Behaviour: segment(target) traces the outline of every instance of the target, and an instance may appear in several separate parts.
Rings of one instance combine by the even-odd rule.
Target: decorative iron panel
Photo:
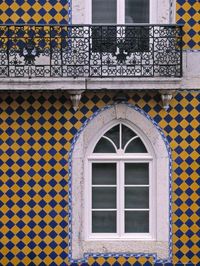
[[[61,78],[74,77],[72,78],[85,77],[103,78],[110,77],[182,77],[182,26],[172,25],[71,25],[63,26],[51,25],[2,25],[0,28],[0,78],[10,77],[17,78],[40,78],[44,77]]]

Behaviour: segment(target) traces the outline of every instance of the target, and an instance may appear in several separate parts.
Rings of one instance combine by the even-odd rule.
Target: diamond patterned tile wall
[[[0,265],[60,265],[65,266],[70,264],[68,259],[69,251],[69,243],[68,228],[69,224],[68,187],[68,155],[73,137],[83,124],[94,112],[108,104],[112,104],[112,94],[87,92],[82,98],[79,110],[75,112],[72,107],[64,92],[45,92],[7,93],[0,93],[0,218]],[[129,102],[141,108],[153,118],[165,132],[172,150],[173,164],[173,265],[179,264],[198,265],[200,261],[200,239],[199,207],[200,145],[200,93],[194,92],[181,92],[176,95],[171,102],[170,108],[167,112],[162,109],[159,95],[155,93],[147,94],[138,92],[130,94]],[[106,257],[90,257],[85,265],[126,265],[153,265],[152,258]]]
[[[177,10],[176,14],[176,18],[177,24],[182,24],[184,25],[183,29],[184,33],[183,38],[183,44],[185,49],[190,49],[199,50],[200,48],[200,1],[198,0],[177,0],[176,10]]]
[[[45,24],[65,24],[69,22],[70,12],[70,0],[2,0],[0,3],[0,24]]]

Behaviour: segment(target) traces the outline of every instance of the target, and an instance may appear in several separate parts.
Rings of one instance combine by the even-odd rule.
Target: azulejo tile
[[[74,112],[64,92],[59,92],[7,93],[0,94],[1,101],[0,108],[1,133],[0,150],[0,217],[0,264],[5,265],[54,265],[69,265],[68,257],[69,253],[69,214],[68,155],[73,137],[87,119],[97,110],[112,103],[113,93],[96,93],[88,92],[84,94],[78,111]],[[173,202],[172,206],[173,210],[173,263],[178,265],[178,263],[197,265],[200,259],[199,248],[199,185],[199,121],[200,101],[199,92],[180,92],[172,99],[168,113],[161,108],[161,99],[157,93],[138,93],[129,93],[130,98],[129,103],[141,108],[147,112],[162,129],[169,141],[171,146],[173,163]],[[153,265],[153,258],[115,257],[90,257],[85,265]]]
[[[71,5],[69,0],[62,0],[58,1],[52,0],[26,0],[28,1],[20,0],[15,1],[13,0],[3,0],[0,4],[0,24],[64,24],[69,23],[71,10],[70,11]]]
[[[177,24],[181,24],[184,25],[183,28],[183,45],[184,49],[200,50],[200,27],[199,23],[200,19],[200,4],[199,0],[177,0],[176,9],[177,10],[176,15],[176,20]]]

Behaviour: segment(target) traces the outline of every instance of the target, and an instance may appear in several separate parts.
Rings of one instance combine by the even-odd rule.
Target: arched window
[[[74,146],[72,157],[68,158],[73,166],[69,169],[72,184],[71,187],[72,194],[69,194],[71,205],[71,218],[69,223],[72,227],[70,239],[70,248],[73,259],[82,259],[84,262],[84,254],[108,253],[151,254],[157,254],[158,258],[166,259],[170,256],[169,249],[169,224],[170,220],[169,215],[169,201],[170,197],[169,192],[170,185],[169,178],[169,155],[164,141],[159,131],[152,122],[139,112],[125,104],[118,104],[101,112],[89,122],[81,132]]]
[[[88,162],[89,184],[87,184],[87,205],[86,209],[88,212],[86,216],[89,220],[87,218],[88,230],[88,238],[96,239],[101,238],[117,238],[121,239],[126,238],[154,239],[154,229],[156,222],[154,212],[154,189],[155,182],[153,182],[153,158],[147,146],[138,134],[129,126],[122,123],[118,123],[105,132],[96,144],[92,152],[88,157]]]

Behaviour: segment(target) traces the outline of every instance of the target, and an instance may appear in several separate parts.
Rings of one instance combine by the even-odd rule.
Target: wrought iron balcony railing
[[[100,77],[98,78],[115,77],[182,77],[182,31],[181,26],[173,25],[69,25],[65,26],[51,25],[0,25],[0,78],[12,77],[17,78],[32,77],[36,78],[49,77],[55,78],[80,77]]]

